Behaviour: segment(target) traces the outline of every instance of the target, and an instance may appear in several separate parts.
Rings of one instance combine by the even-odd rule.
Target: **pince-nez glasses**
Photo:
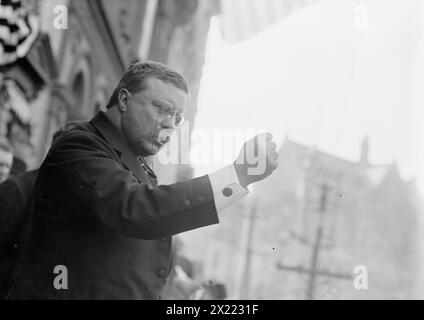
[[[159,115],[164,118],[168,120],[169,120],[175,117],[175,125],[176,127],[180,127],[183,123],[185,119],[184,118],[183,114],[174,108],[170,107],[171,106],[162,105],[154,103],[154,105],[156,108]]]

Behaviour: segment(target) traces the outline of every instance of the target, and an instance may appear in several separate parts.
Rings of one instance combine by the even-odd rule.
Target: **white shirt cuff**
[[[235,169],[233,165],[230,165],[213,173],[209,174],[209,177],[213,192],[215,204],[218,214],[233,203],[239,200],[245,196],[250,192],[245,188],[240,185]]]

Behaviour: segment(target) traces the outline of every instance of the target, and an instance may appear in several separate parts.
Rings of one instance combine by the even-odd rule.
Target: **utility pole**
[[[241,286],[241,290],[240,294],[242,299],[250,299],[250,276],[251,272],[252,252],[252,242],[254,234],[256,207],[254,203],[250,208],[248,217],[249,221],[247,235],[247,241],[245,249],[245,257],[243,274],[241,278],[242,279]]]
[[[302,274],[308,274],[309,276],[308,284],[306,292],[306,298],[309,300],[313,300],[316,287],[316,280],[318,276],[337,279],[352,280],[352,276],[350,274],[334,273],[324,269],[322,270],[318,269],[319,258],[319,254],[322,247],[321,243],[324,231],[324,224],[325,214],[327,209],[328,193],[328,186],[324,184],[321,189],[322,190],[321,195],[317,230],[315,239],[312,250],[311,263],[309,268],[305,268],[302,266],[290,266],[279,263],[277,263],[277,268],[283,270],[296,272]]]
[[[237,289],[237,295],[238,299],[249,299],[250,277],[251,264],[252,256],[252,243],[254,232],[254,223],[256,212],[256,206],[253,197],[251,197],[247,200],[245,214],[242,225],[241,232],[240,251],[241,255],[239,259],[239,263],[238,270],[239,275],[238,280],[236,285]]]
[[[313,270],[310,274],[309,282],[306,296],[308,300],[313,300],[316,278],[316,272],[318,264],[319,252],[320,252],[323,229],[324,215],[326,210],[327,202],[328,186],[324,185],[323,184],[322,189],[320,202],[319,215],[318,228],[316,233],[316,237],[312,253],[311,265],[310,270]]]

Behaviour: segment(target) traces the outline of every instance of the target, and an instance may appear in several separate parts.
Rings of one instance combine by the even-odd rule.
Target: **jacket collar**
[[[146,181],[146,179],[150,180],[149,179],[146,173],[141,169],[139,161],[137,156],[131,149],[125,141],[117,127],[111,122],[103,111],[100,111],[90,122],[95,128],[103,137],[118,153],[122,161],[129,170],[133,172],[136,177],[141,181]]]

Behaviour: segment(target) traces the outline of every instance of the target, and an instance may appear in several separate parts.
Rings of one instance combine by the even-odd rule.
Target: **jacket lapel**
[[[129,147],[123,139],[121,134],[114,124],[109,120],[104,112],[99,112],[90,122],[100,133],[103,137],[120,155],[121,160],[128,169],[141,181],[150,181],[150,180],[146,173],[141,169],[139,161],[136,156]]]

